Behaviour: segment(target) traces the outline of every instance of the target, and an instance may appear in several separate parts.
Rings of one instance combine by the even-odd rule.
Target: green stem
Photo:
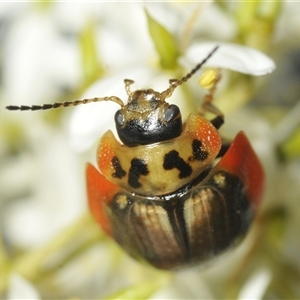
[[[238,31],[239,29],[238,35],[237,42],[259,49],[263,51],[267,51],[270,47],[272,41],[272,37],[278,17],[282,9],[282,1],[270,1],[257,0],[253,1],[241,1],[236,7],[235,13],[234,17],[237,23]]]
[[[160,273],[154,280],[143,282],[125,289],[122,290],[106,298],[109,299],[114,300],[125,299],[147,299],[150,297],[162,287],[166,283],[169,278],[169,274],[164,273]]]
[[[6,278],[9,278],[9,272],[15,272],[20,274],[29,280],[34,281],[39,279],[46,273],[53,272],[68,262],[88,246],[95,243],[104,238],[97,224],[94,223],[89,214],[85,214],[70,227],[64,230],[50,242],[40,248],[24,254],[15,260],[7,271]],[[7,280],[2,280],[0,287],[0,294],[7,288]]]
[[[6,286],[7,286],[8,279],[9,265],[9,261],[5,252],[4,247],[2,243],[2,237],[0,240],[0,279],[1,277],[0,284],[0,295],[1,297],[1,293],[4,291]]]

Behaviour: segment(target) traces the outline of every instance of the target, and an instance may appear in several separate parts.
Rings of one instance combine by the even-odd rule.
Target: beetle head
[[[175,105],[166,103],[162,94],[151,89],[137,90],[133,92],[130,92],[128,85],[134,82],[126,80],[125,79],[126,89],[129,94],[128,104],[124,106],[116,112],[115,117],[116,128],[120,139],[126,146],[133,146],[150,144],[174,138],[180,135],[182,131],[182,123],[181,114],[179,108]]]

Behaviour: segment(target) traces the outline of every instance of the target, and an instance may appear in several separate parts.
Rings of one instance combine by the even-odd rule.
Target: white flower
[[[3,72],[4,98],[7,104],[16,104],[20,103],[26,105],[44,103],[58,95],[59,89],[65,86],[69,87],[78,82],[80,74],[78,60],[78,54],[75,49],[74,44],[60,34],[55,27],[55,22],[51,15],[43,13],[39,11],[29,10],[28,13],[21,16],[10,26],[3,49],[3,56],[5,60]]]
[[[6,299],[11,300],[25,299],[32,300],[36,300],[41,299],[39,294],[37,290],[35,288],[30,282],[20,275],[16,273],[13,273],[10,278],[10,280],[8,292],[7,297]]]

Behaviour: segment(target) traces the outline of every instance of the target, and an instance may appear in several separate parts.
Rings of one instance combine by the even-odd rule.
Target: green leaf
[[[45,0],[43,1],[35,1],[34,4],[34,6],[35,4],[37,8],[45,11],[49,10],[54,3],[54,1],[50,0]]]
[[[238,38],[237,42],[259,49],[263,51],[270,49],[272,43],[272,39],[275,29],[279,14],[282,10],[282,0],[274,1],[255,0],[253,1],[242,1],[237,4],[235,8],[234,18],[237,24],[238,32]]]
[[[158,54],[159,54],[161,67],[165,69],[174,69],[177,65],[177,60],[180,54],[176,43],[173,37],[168,31],[168,30],[159,23],[146,11],[149,32],[154,44]]]
[[[299,158],[300,156],[300,128],[296,128],[294,132],[280,145],[279,144],[278,150],[280,158],[285,161]]]

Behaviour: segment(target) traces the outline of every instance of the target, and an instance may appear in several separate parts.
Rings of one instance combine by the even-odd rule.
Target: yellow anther
[[[213,88],[216,83],[219,79],[219,74],[218,70],[214,69],[210,69],[206,71],[205,71],[201,76],[198,81],[198,82],[202,88],[209,90]]]

